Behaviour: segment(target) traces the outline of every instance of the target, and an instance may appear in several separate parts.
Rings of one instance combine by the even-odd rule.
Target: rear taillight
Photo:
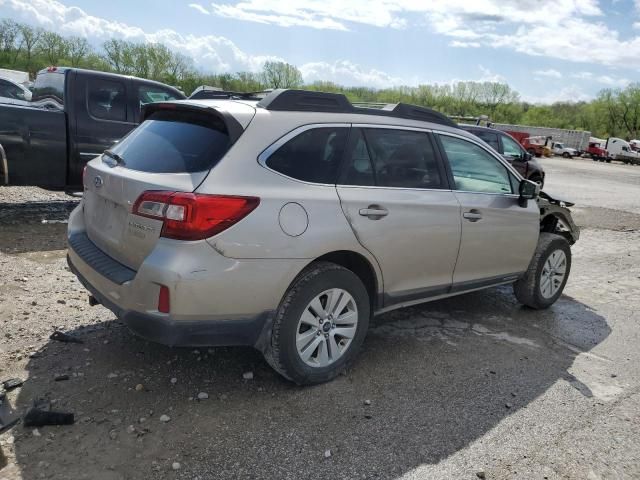
[[[132,214],[164,221],[161,233],[161,237],[183,240],[201,240],[212,236],[223,231],[241,220],[259,205],[260,199],[256,197],[209,195],[179,192],[155,191],[146,191],[140,195],[133,207]]]

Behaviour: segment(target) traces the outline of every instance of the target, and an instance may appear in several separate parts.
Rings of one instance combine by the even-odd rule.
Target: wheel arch
[[[571,229],[572,222],[559,212],[548,212],[541,218],[540,225],[540,232],[553,233],[557,234],[563,237],[572,245],[578,240]],[[560,222],[566,226],[566,231],[559,230],[558,225]]]
[[[369,295],[372,313],[382,306],[382,298],[383,284],[381,275],[370,260],[361,254],[350,250],[339,250],[326,253],[310,262],[305,267],[305,269],[314,263],[323,261],[337,264],[351,271],[358,276],[365,286]]]

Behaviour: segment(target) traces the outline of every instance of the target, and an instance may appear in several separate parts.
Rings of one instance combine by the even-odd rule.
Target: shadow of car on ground
[[[180,478],[396,478],[420,465],[437,463],[476,441],[507,417],[526,407],[560,380],[567,380],[587,397],[591,392],[568,373],[576,356],[601,343],[611,332],[606,320],[584,305],[565,295],[548,311],[532,311],[518,305],[507,286],[391,312],[375,319],[359,359],[351,369],[331,383],[310,387],[297,387],[275,374],[255,350],[242,348],[174,349],[149,343],[134,336],[116,320],[80,328],[70,333],[82,339],[84,344],[49,343],[28,365],[29,377],[18,397],[17,406],[23,410],[38,398],[49,398],[57,410],[76,412],[76,424],[69,427],[42,427],[38,438],[22,425],[14,428],[16,460],[24,478],[76,479],[175,478],[171,463],[180,462]],[[69,381],[54,382],[54,375],[69,374]],[[207,393],[208,399],[197,400],[199,392]],[[253,372],[253,379],[242,378],[245,372]],[[167,423],[160,421],[162,414],[171,418]]]

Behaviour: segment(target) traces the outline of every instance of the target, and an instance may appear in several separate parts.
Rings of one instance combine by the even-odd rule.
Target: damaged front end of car
[[[545,192],[541,191],[537,200],[540,211],[540,231],[545,232],[558,234],[566,238],[568,242],[572,245],[579,239],[580,233],[579,227],[574,223],[569,207],[574,206],[573,202],[554,197]]]

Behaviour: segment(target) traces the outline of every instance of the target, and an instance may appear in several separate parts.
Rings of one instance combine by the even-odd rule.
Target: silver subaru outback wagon
[[[353,105],[342,95],[278,89],[259,101],[241,98],[148,104],[143,123],[114,147],[86,164],[83,200],[70,216],[68,235],[70,267],[91,294],[90,301],[108,307],[138,335],[171,346],[251,345],[261,350],[271,367],[298,384],[319,383],[333,378],[355,358],[363,342],[371,316],[401,307],[512,282],[517,299],[533,308],[547,308],[560,297],[571,267],[570,245],[577,237],[577,229],[568,235],[542,224],[537,185],[521,178],[493,149],[434,110],[402,104],[371,108]],[[562,224],[573,224],[567,209]]]

